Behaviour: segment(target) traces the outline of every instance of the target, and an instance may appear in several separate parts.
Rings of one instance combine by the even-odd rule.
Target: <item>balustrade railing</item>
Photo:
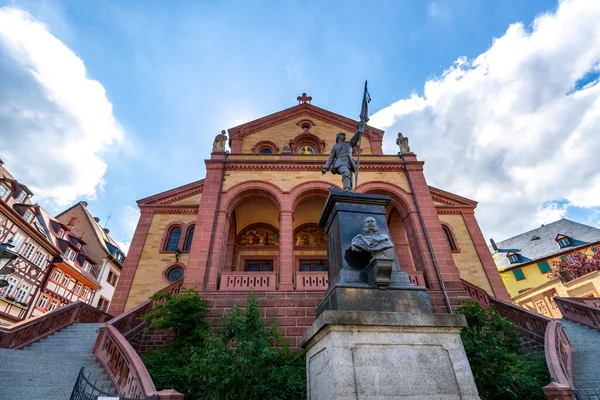
[[[272,291],[277,290],[277,277],[275,273],[269,272],[230,272],[221,274],[220,287],[220,291],[247,291],[251,289],[255,291]]]
[[[128,340],[147,325],[141,318],[152,310],[157,303],[152,300],[148,300],[143,303],[109,321],[100,328],[98,338],[94,347],[93,353],[104,367],[118,391],[128,397],[140,399],[152,399],[157,397],[161,400],[183,400],[183,395],[171,389],[167,390],[157,391],[147,370],[141,359],[131,345]],[[183,281],[178,281],[159,292],[178,293]]]
[[[563,317],[567,320],[581,324],[593,329],[600,331],[600,298],[573,298],[555,297],[554,299]]]
[[[17,349],[22,349],[76,322],[89,323],[95,323],[108,321],[112,317],[108,314],[97,309],[86,303],[78,301],[43,314],[17,323],[6,328],[0,327],[0,348]]]
[[[553,382],[543,388],[544,392],[548,399],[568,399],[573,398],[572,356],[573,350],[571,345],[563,329],[561,324],[553,320],[548,323],[546,330],[544,347],[547,366]]]
[[[296,290],[303,291],[325,291],[328,287],[328,272],[296,272]]]

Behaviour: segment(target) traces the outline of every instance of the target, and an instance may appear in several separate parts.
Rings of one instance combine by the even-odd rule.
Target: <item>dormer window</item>
[[[33,217],[33,213],[31,211],[27,210],[23,215],[23,217],[28,223],[31,222],[31,221]]]
[[[81,243],[77,243],[76,246],[78,250],[81,249]]]
[[[65,233],[65,232],[61,227],[58,231],[56,236],[59,238],[63,238]]]
[[[26,191],[24,190],[22,190],[16,198],[16,202],[18,203],[22,203],[26,199],[27,195]]]
[[[555,240],[560,248],[562,248],[569,247],[571,244],[570,238],[568,236],[559,234],[555,239]]]
[[[0,184],[0,199],[4,200],[8,197],[9,191],[10,193],[9,189],[4,186],[5,185]]]
[[[72,249],[68,248],[67,248],[65,252],[65,256],[68,260],[73,261],[75,258],[76,254]]]
[[[513,264],[518,263],[519,261],[519,255],[516,253],[512,252],[508,252],[507,255],[507,257],[510,263]]]

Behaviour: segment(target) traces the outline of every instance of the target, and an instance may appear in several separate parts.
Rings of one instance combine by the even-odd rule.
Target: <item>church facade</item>
[[[331,186],[341,190],[341,176],[321,173],[339,131],[351,138],[355,132],[358,122],[313,105],[310,97],[303,94],[295,106],[228,130],[230,153],[225,152],[226,132],[217,135],[210,158],[206,160],[206,175],[203,179],[139,200],[140,218],[109,311],[113,315],[131,309],[165,286],[182,278],[185,286],[201,291],[209,303],[209,317],[218,318],[235,300],[243,305],[249,291],[258,299],[266,318],[276,316],[282,331],[294,346],[314,320],[314,313],[327,287],[327,238],[317,223]],[[495,297],[505,300],[509,298],[474,215],[476,202],[428,185],[423,174],[423,164],[409,148],[406,139],[398,136],[403,155],[383,153],[382,143],[384,131],[368,126],[361,140],[360,167],[356,192],[389,195],[392,200],[387,209],[387,221],[400,267],[416,285],[427,286],[435,311],[444,312],[469,297],[463,286],[463,280],[482,288]]]

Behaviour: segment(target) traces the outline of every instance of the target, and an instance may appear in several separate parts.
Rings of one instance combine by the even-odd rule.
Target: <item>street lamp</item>
[[[0,275],[9,275],[15,272],[15,268],[8,266],[11,261],[18,257],[17,253],[11,250],[14,246],[12,244],[12,239],[9,239],[7,242],[0,244]],[[8,286],[9,282],[4,279],[0,279],[0,288]]]

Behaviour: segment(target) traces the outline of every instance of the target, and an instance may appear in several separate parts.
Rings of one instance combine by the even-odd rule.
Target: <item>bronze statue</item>
[[[409,146],[408,138],[403,136],[401,132],[399,132],[397,138],[396,143],[399,147],[400,153],[402,153],[402,154],[411,152],[411,150]]]
[[[216,135],[213,144],[212,152],[224,152],[225,150],[225,146],[227,139],[226,131],[222,130],[220,134]]]
[[[357,131],[350,141],[346,143],[346,135],[342,132],[338,132],[336,136],[336,143],[331,149],[330,154],[326,163],[321,172],[324,174],[331,168],[331,172],[342,176],[343,191],[352,191],[352,173],[357,172],[357,166],[352,156],[353,149],[358,143],[361,136],[361,132]]]
[[[367,81],[365,81],[360,117],[356,133],[347,143],[346,136],[343,132],[338,132],[336,136],[336,143],[332,148],[328,159],[321,172],[324,174],[331,168],[332,174],[340,174],[342,178],[343,191],[352,191],[352,173],[355,173],[355,183],[358,187],[358,168],[360,164],[360,155],[361,151],[360,140],[362,135],[365,131],[369,120],[368,113],[368,104],[371,99],[367,87]],[[352,156],[353,149],[357,144],[359,145],[358,152],[358,162],[355,162]]]
[[[371,217],[366,217],[363,223],[363,230],[365,234],[359,234],[354,237],[351,244],[351,250],[356,251],[362,251],[369,252],[374,259],[381,258],[387,258],[394,259],[394,245],[387,235],[383,234],[377,234],[378,228],[375,218]]]

